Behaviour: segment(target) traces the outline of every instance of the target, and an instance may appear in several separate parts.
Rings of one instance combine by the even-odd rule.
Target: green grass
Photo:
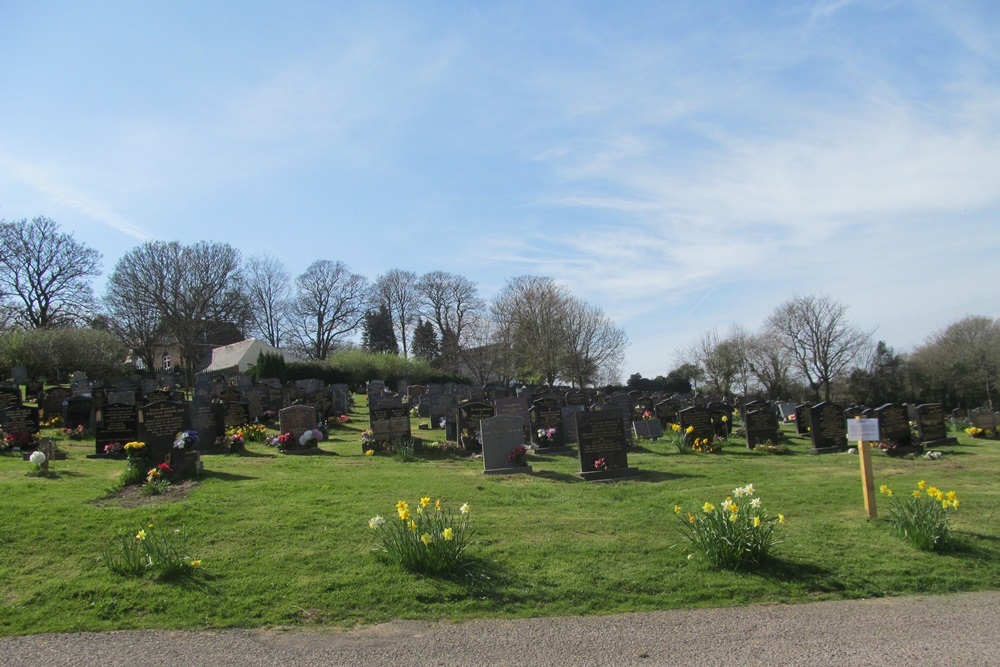
[[[127,506],[106,496],[126,462],[83,458],[94,449],[88,443],[61,442],[70,459],[52,462],[53,478],[27,477],[30,464],[11,454],[0,455],[0,543],[0,634],[113,630],[369,624],[397,618],[452,619],[615,613],[629,611],[983,590],[1000,588],[999,442],[966,438],[940,461],[874,458],[876,482],[905,490],[922,478],[959,493],[963,506],[951,515],[957,548],[944,554],[922,552],[895,537],[884,522],[865,520],[857,455],[808,456],[808,442],[792,436],[789,456],[762,456],[735,442],[718,455],[679,454],[665,441],[643,444],[628,460],[643,473],[638,480],[599,485],[578,480],[575,454],[531,457],[534,475],[485,476],[480,461],[441,459],[410,462],[362,455],[358,434],[367,424],[361,413],[320,447],[330,455],[290,456],[251,442],[245,455],[204,455],[205,477],[184,497],[143,497],[144,506]],[[397,499],[440,498],[452,508],[468,501],[476,539],[467,552],[486,576],[474,579],[425,577],[408,573],[374,556],[367,521],[377,514],[393,518]],[[745,483],[753,483],[772,515],[785,514],[788,522],[776,528],[778,544],[768,565],[757,573],[717,571],[689,558],[672,507],[695,508],[718,501]],[[166,582],[114,575],[97,560],[118,534],[144,526],[153,515],[157,524],[181,528],[191,555],[203,562],[191,576]],[[417,431],[413,435],[441,440],[442,431]]]

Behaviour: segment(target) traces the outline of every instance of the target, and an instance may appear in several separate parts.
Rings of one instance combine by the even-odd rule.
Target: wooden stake
[[[865,508],[868,518],[877,518],[877,512],[873,471],[871,455],[868,444],[863,441],[858,441],[858,449],[860,460]],[[860,416],[854,418],[860,421]]]

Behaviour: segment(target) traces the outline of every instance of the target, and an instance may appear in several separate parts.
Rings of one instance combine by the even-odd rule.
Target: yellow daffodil
[[[923,489],[926,487],[926,482],[922,480],[918,482],[918,488],[922,490]]]
[[[671,426],[672,431],[677,432],[681,431],[681,427],[678,423],[673,423],[669,425]]]
[[[437,511],[441,511],[442,507],[440,499],[439,499],[435,501],[435,508]]]
[[[950,491],[946,493],[946,496],[948,500],[953,500],[956,498],[956,494],[957,495],[955,491]]]
[[[761,521],[760,517],[755,516],[753,520],[753,525],[756,529],[756,527],[760,527],[761,523]]]
[[[410,520],[408,526],[411,531],[416,531],[418,528],[417,524],[412,520]]]
[[[422,542],[426,545],[430,545],[431,544],[433,540],[432,536],[428,533],[423,533],[420,538]]]
[[[421,507],[425,507],[430,504],[431,501],[430,497],[421,497],[419,503]]]
[[[785,517],[783,514],[779,514],[778,517],[778,522],[782,524],[785,523]]]
[[[918,489],[914,490],[912,494],[914,498],[920,499],[921,495],[922,495],[920,490]]]
[[[730,515],[729,520],[731,522],[736,522],[738,519],[738,513],[735,512]]]
[[[712,503],[706,501],[702,508],[705,513],[710,513],[714,511],[715,510],[715,506],[711,504]]]
[[[442,538],[447,541],[453,540],[454,534],[452,528],[449,527],[444,529],[442,533]]]
[[[887,494],[889,497],[893,497],[894,496],[894,492],[890,489],[887,490]]]
[[[364,451],[364,455],[367,456],[372,456],[374,455],[374,451],[373,449],[369,449]]]
[[[408,504],[406,501],[400,500],[402,501],[398,501],[396,505],[397,511],[401,511],[407,509],[408,509]]]
[[[689,425],[684,432],[688,434],[693,433],[694,429],[693,425]]]
[[[676,505],[674,507],[674,513],[678,515],[680,514],[681,510],[680,506]]]
[[[408,509],[403,509],[398,511],[399,518],[404,521],[410,519],[411,514],[410,513]]]
[[[954,508],[958,508],[960,503],[959,504],[959,499],[956,498],[951,501],[951,506]]]
[[[197,560],[192,560],[189,565],[193,568],[199,567],[201,563],[201,559],[195,559]]]
[[[888,486],[883,484],[879,487],[879,491],[882,495],[888,492]]]
[[[145,530],[139,530],[135,537],[136,539],[141,541],[146,539],[146,534]]]
[[[695,523],[696,519],[695,515],[691,513],[688,514],[688,519],[689,523]]]

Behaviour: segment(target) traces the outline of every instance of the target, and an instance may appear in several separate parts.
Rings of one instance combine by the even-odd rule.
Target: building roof
[[[297,362],[301,363],[301,360],[272,346],[265,342],[255,338],[251,338],[246,340],[212,349],[211,362],[202,372],[217,372],[235,369],[242,373],[257,362],[258,357],[261,352],[281,355],[287,363]]]

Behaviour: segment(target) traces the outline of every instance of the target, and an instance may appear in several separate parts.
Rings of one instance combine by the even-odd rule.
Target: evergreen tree
[[[363,323],[362,346],[369,352],[399,355],[399,347],[394,330],[391,316],[387,306],[383,303],[377,309],[368,311],[364,317]]]
[[[440,355],[440,348],[435,329],[431,321],[419,319],[414,331],[411,349],[414,357],[426,360],[433,363],[439,359]]]

